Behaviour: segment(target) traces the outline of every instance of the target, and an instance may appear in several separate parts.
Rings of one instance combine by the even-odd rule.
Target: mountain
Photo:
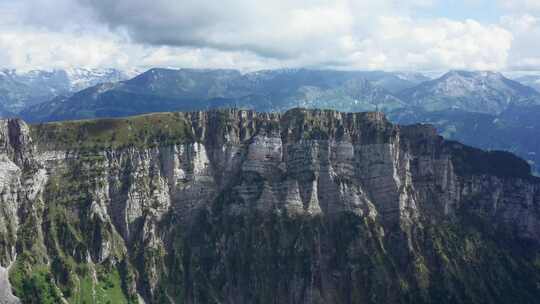
[[[271,90],[279,90],[283,85],[293,84],[300,85],[298,84],[327,87],[333,87],[338,86],[345,81],[352,79],[359,79],[366,80],[378,87],[393,93],[400,91],[406,88],[410,88],[431,79],[419,73],[409,72],[362,71],[347,71],[325,70],[293,69],[280,69],[276,70],[266,70],[247,73],[244,81],[249,80],[260,83],[272,82],[274,86],[265,86]]]
[[[368,72],[354,72],[298,69],[258,71],[244,74],[234,70],[152,69],[132,79],[114,84],[101,84],[79,92],[68,98],[59,98],[25,110],[21,114],[26,120],[34,122],[101,117],[117,117],[151,112],[172,111],[189,111],[223,107],[236,107],[266,111],[282,111],[299,106],[313,108],[329,108],[347,111],[393,110],[405,107],[404,103],[382,87],[375,85],[366,79]]]
[[[110,68],[106,69],[99,69],[73,68],[64,70],[68,77],[70,85],[70,92],[76,92],[101,83],[105,83],[116,82],[128,79],[138,74],[137,70],[122,71],[117,69]]]
[[[29,121],[44,121],[104,117],[118,117],[153,112],[178,111],[187,111],[208,108],[212,106],[209,102],[221,97],[225,106],[234,106],[233,101],[223,97],[227,92],[227,85],[231,78],[236,78],[242,76],[238,71],[226,70],[184,70],[152,69],[129,80],[115,83],[102,83],[76,93],[69,97],[59,97],[47,102],[25,110],[20,114]]]
[[[499,73],[488,72],[450,71],[439,78],[425,82],[415,87],[405,90],[398,94],[398,97],[415,107],[428,111],[438,111],[450,109],[454,109],[472,112],[499,114],[511,105],[540,104],[540,93],[531,88],[509,79]]]
[[[515,79],[515,81],[517,81],[523,84],[531,87],[535,89],[540,92],[540,75],[525,75],[527,76],[522,76]]]
[[[390,119],[395,123],[404,124],[426,123],[435,126],[440,134],[446,138],[484,149],[491,150],[505,150],[516,154],[529,162],[536,174],[540,174],[540,139],[538,135],[540,131],[540,106],[534,105],[526,106],[511,106],[499,115],[471,112],[455,109],[431,112],[418,110],[406,110],[389,114]]]
[[[499,73],[452,71],[436,79],[427,81],[424,75],[412,73],[368,71],[344,71],[295,69],[267,70],[245,73],[233,70],[152,69],[127,81],[100,84],[67,97],[61,96],[44,103],[27,108],[19,114],[28,122],[58,121],[72,119],[86,119],[98,117],[120,117],[155,112],[203,110],[217,108],[236,108],[253,109],[266,112],[283,111],[296,107],[334,109],[353,112],[379,110],[387,113],[392,121],[405,124],[428,123],[435,125],[444,136],[479,148],[510,151],[529,161],[536,173],[540,175],[540,146],[535,139],[540,132],[540,125],[532,121],[527,122],[516,117],[510,119],[505,113],[518,110],[524,115],[537,112],[538,93],[531,88],[506,78]],[[392,94],[401,84],[407,87],[400,93]]]
[[[19,113],[23,108],[50,100],[58,96],[68,95],[99,83],[108,82],[114,82],[127,79],[128,75],[126,73],[113,69],[92,69],[74,68],[72,69],[47,71],[43,70],[22,71],[5,69],[0,71],[0,103],[7,109],[12,112]]]
[[[363,74],[364,78],[368,80],[375,85],[383,88],[394,94],[398,93],[402,91],[416,86],[432,79],[420,73],[414,72],[393,72],[373,71],[370,72],[364,72]]]
[[[14,301],[14,295],[26,303],[134,303],[141,299],[148,303],[537,303],[539,296],[540,180],[530,175],[529,164],[507,152],[485,152],[439,137],[430,125],[399,126],[390,124],[382,113],[342,113],[334,111],[294,109],[282,114],[234,110],[182,113],[161,113],[126,118],[59,122],[30,126],[18,119],[0,121],[0,200],[0,280],[5,286],[0,292],[2,302]]]
[[[32,122],[103,117],[115,117],[162,111],[187,111],[226,107],[237,107],[262,111],[284,111],[294,107],[323,108],[354,112],[379,110],[390,113],[407,108],[416,111],[436,112],[450,109],[498,115],[512,105],[521,106],[540,104],[540,93],[529,87],[507,78],[500,73],[486,72],[451,71],[436,79],[431,80],[419,73],[368,71],[344,71],[297,69],[267,70],[245,73],[233,70],[161,69],[155,68],[128,80],[113,84],[99,84],[71,96],[55,98],[38,106],[29,107],[20,113],[22,117]]]

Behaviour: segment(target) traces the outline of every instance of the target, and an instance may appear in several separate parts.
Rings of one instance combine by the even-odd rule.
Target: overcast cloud
[[[0,0],[0,66],[21,69],[43,68],[90,67],[145,68],[155,66],[254,69],[285,67],[310,67],[352,69],[418,70],[470,69],[485,70],[540,70],[540,2],[536,0],[511,0],[487,1],[498,12],[489,18],[469,18],[470,0],[456,1],[456,7],[463,6],[463,19],[459,13],[448,16],[436,10],[442,0],[378,1],[358,0],[291,0],[255,1],[247,0],[199,1],[167,0]]]

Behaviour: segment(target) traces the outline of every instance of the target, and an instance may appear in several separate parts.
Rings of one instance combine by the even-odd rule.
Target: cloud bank
[[[220,2],[205,0],[192,1],[156,0],[22,0],[18,1],[0,0],[0,66],[23,69],[79,66],[128,68],[158,66],[254,69],[288,67],[307,67],[351,69],[417,70],[474,69],[487,70],[540,69],[540,57],[537,52],[540,35],[540,8],[535,0],[500,1],[496,4],[501,14],[489,21],[432,16],[426,17],[438,0],[382,1],[352,0],[297,0],[293,1],[277,0],[269,1],[225,0]],[[419,16],[419,11],[428,13]]]

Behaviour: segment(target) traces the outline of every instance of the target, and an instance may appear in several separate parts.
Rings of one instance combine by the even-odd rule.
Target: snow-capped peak
[[[122,71],[114,69],[68,68],[70,69],[30,70],[0,69],[0,77],[4,80],[3,84],[3,88],[9,92],[9,102],[6,103],[6,107],[11,111],[16,113],[25,107],[33,105],[50,100],[58,96],[68,96],[76,92],[101,83],[117,82],[128,79],[130,76]]]
[[[121,71],[114,69],[98,69],[76,68],[65,69],[65,72],[70,82],[71,86],[74,91],[80,90],[100,83],[107,82],[115,82],[127,79],[129,77]]]

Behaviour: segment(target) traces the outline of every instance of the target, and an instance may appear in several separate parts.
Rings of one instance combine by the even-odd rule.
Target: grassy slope
[[[58,122],[34,125],[31,127],[32,137],[39,145],[63,149],[96,149],[117,148],[131,146],[139,147],[151,145],[181,142],[191,137],[189,126],[182,113],[156,113],[152,114],[123,118]]]

